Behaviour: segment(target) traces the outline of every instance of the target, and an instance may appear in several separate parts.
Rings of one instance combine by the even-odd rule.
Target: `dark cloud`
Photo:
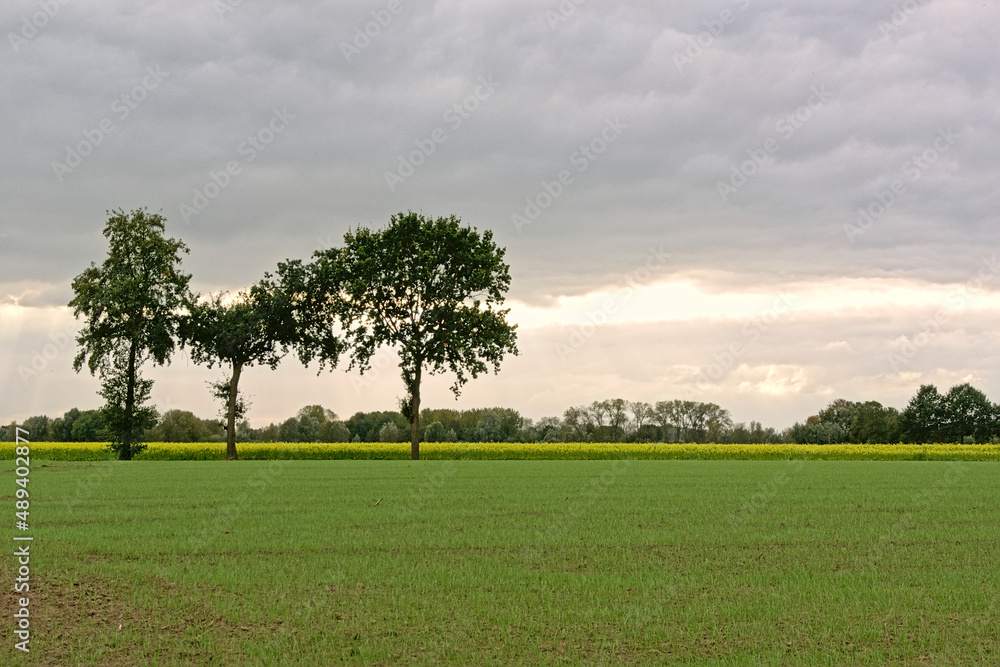
[[[287,2],[278,4],[191,2],[65,4],[31,31],[40,3],[8,2],[0,11],[6,33],[0,78],[5,131],[0,138],[0,250],[3,291],[31,307],[66,304],[70,279],[105,253],[101,232],[108,209],[146,207],[166,214],[170,232],[192,248],[184,263],[201,291],[245,286],[281,260],[336,243],[351,225],[382,224],[396,210],[459,215],[468,223],[494,230],[514,270],[513,299],[545,305],[613,283],[640,263],[652,247],[672,254],[658,278],[701,274],[716,291],[748,284],[777,289],[796,281],[893,276],[930,282],[960,282],[997,239],[1000,67],[995,57],[997,6],[977,4],[759,1],[593,3],[476,2]],[[860,235],[844,227],[859,224],[859,210],[875,211]],[[413,172],[392,188],[385,174],[402,174],[416,160]],[[572,178],[552,195],[562,171]],[[609,142],[608,123],[621,129]],[[511,216],[532,218],[519,228]]]

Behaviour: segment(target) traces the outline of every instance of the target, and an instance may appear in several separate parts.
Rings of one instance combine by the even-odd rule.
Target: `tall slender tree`
[[[940,441],[945,423],[945,411],[944,398],[933,384],[926,384],[920,386],[916,395],[912,397],[907,406],[899,416],[899,423],[901,439],[905,442],[914,443],[925,443]]]
[[[188,250],[182,241],[164,237],[165,218],[140,208],[127,213],[120,209],[111,212],[103,233],[109,244],[108,256],[100,267],[92,264],[73,280],[72,286],[75,296],[69,303],[76,317],[84,317],[87,321],[77,337],[78,351],[73,367],[78,373],[86,362],[91,374],[99,374],[102,380],[101,394],[106,402],[102,409],[111,447],[121,459],[130,459],[145,447],[141,443],[142,435],[155,421],[156,411],[147,404],[153,381],[141,378],[141,366],[150,360],[159,365],[168,363],[175,346],[180,317],[191,300],[188,286],[191,276],[180,272],[181,255]]]
[[[229,366],[228,375],[213,385],[216,397],[224,401],[227,433],[227,460],[238,459],[236,444],[236,423],[246,411],[247,405],[240,395],[239,384],[244,369],[258,364],[267,365],[274,369],[286,352],[283,341],[281,296],[277,296],[264,285],[249,292],[242,292],[231,298],[221,294],[191,305],[189,314],[183,321],[181,329],[183,343],[190,345],[192,359],[198,363],[205,363],[211,368],[216,364]]]

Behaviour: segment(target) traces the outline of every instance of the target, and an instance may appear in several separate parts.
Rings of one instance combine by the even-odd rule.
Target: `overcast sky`
[[[480,0],[476,2],[176,0],[169,2],[10,0],[0,5],[0,95],[4,125],[0,140],[0,370],[0,416],[4,421],[99,406],[98,379],[72,371],[74,320],[67,307],[72,278],[107,253],[102,231],[109,209],[144,207],[167,216],[167,232],[190,246],[183,265],[199,293],[241,289],[281,262],[339,243],[349,226],[383,226],[394,212],[413,210],[493,230],[511,266],[510,318],[519,325],[520,356],[505,361],[499,375],[473,380],[456,403],[445,375],[427,381],[423,404],[430,407],[509,406],[534,419],[601,398],[710,400],[730,409],[734,419],[785,428],[840,397],[902,407],[922,382],[947,387],[967,380],[1000,401],[1000,266],[997,262],[1000,208],[1000,4],[980,1],[746,0],[635,2]],[[284,419],[306,404],[320,403],[346,418],[358,410],[393,409],[404,390],[390,351],[369,376],[305,369],[291,356],[275,371],[254,368],[243,374],[254,425]],[[220,376],[177,355],[170,367],[149,370],[156,407],[215,414],[206,382]]]

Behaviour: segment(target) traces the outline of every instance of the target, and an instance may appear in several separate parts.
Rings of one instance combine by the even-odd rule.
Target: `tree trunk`
[[[127,373],[127,390],[125,408],[125,421],[126,427],[123,435],[119,457],[122,460],[132,460],[132,432],[135,427],[135,403],[136,355],[137,353],[135,341],[131,341]]]
[[[236,406],[238,395],[238,384],[242,368],[242,364],[234,361],[230,383],[228,403],[227,422],[227,460],[238,460],[235,438],[236,425],[235,427]]]
[[[420,399],[421,362],[417,361],[412,384],[410,388],[411,432],[410,431],[411,451],[411,460],[419,460],[419,421]]]

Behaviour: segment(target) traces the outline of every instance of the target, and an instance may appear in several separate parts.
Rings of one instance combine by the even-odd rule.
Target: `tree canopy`
[[[73,280],[74,297],[69,303],[76,317],[85,317],[86,323],[76,338],[79,347],[73,367],[78,373],[85,363],[92,374],[101,374],[104,423],[112,447],[121,459],[129,459],[144,447],[139,442],[145,431],[155,423],[155,410],[146,405],[153,382],[141,377],[140,369],[148,359],[157,364],[166,364],[175,348],[180,315],[190,302],[189,275],[180,272],[181,255],[188,250],[182,241],[164,237],[165,218],[140,209],[127,213],[120,209],[111,213],[103,232],[109,243],[108,256],[100,267],[92,264]]]
[[[239,392],[238,386],[244,368],[260,364],[275,368],[286,352],[281,343],[280,306],[267,289],[257,289],[249,293],[242,292],[229,299],[221,294],[191,305],[182,327],[182,341],[189,346],[194,362],[207,364],[210,368],[216,364],[229,366],[229,373],[223,380],[213,385],[216,396],[222,400],[225,406],[227,437],[227,459],[234,460],[238,458],[236,446],[236,422],[243,417],[247,407]]]
[[[316,356],[335,365],[340,350],[329,344],[329,329],[338,328],[351,354],[350,368],[369,371],[371,358],[381,346],[393,346],[398,352],[406,394],[400,410],[410,423],[411,456],[419,459],[420,384],[425,369],[432,374],[450,371],[456,376],[451,388],[457,397],[463,384],[492,367],[495,373],[506,353],[517,354],[515,326],[505,321],[508,310],[501,307],[510,284],[509,266],[503,262],[504,250],[494,244],[491,232],[463,226],[456,216],[431,218],[411,212],[394,215],[384,229],[358,228],[345,234],[343,247],[315,252],[313,263],[305,268],[290,262],[281,267],[286,289],[297,296],[298,322],[324,334],[314,342],[307,336],[298,340],[304,357]]]

